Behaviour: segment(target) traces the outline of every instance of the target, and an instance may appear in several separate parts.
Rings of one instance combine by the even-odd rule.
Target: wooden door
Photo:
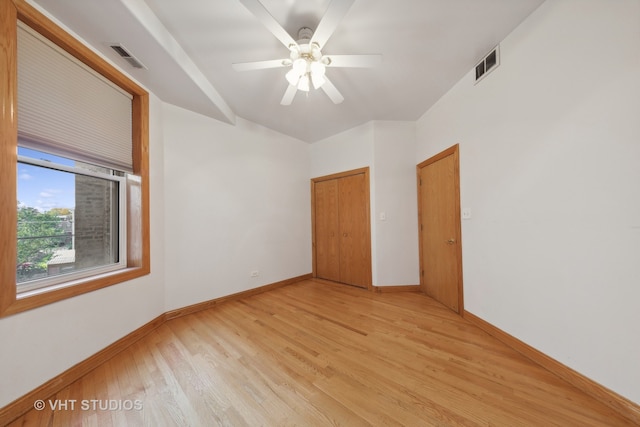
[[[313,260],[313,273],[316,277],[366,288],[371,288],[371,271],[369,181],[368,168],[355,170],[312,179]]]
[[[338,180],[329,180],[320,182],[315,185],[314,199],[315,213],[315,229],[316,271],[317,277],[335,281],[340,281],[340,267],[339,258],[340,252],[339,245],[340,239],[338,217]]]
[[[368,205],[365,195],[366,191],[364,174],[357,174],[338,179],[340,248],[340,282],[367,288],[370,267],[370,263],[368,255],[368,227],[366,227],[368,215]]]
[[[463,307],[460,217],[458,145],[456,145],[418,165],[419,209],[420,231],[420,249],[421,287],[426,294],[462,315]]]

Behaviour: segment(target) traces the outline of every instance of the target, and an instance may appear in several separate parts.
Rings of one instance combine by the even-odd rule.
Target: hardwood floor
[[[141,340],[46,401],[43,411],[31,410],[9,426],[70,426],[74,425],[157,426],[325,426],[397,425],[406,426],[619,426],[632,425],[613,411],[526,359],[428,297],[415,292],[375,293],[360,289],[309,280],[168,321]],[[53,411],[50,404],[67,404],[67,408]]]

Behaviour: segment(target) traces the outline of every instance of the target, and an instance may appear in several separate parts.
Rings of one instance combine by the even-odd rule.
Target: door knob
[[[453,238],[447,240],[447,244],[452,245],[455,243],[455,239],[451,239]]]

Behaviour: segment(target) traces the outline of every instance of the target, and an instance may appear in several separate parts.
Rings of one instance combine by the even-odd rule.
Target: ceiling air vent
[[[478,63],[475,68],[475,79],[476,83],[486,76],[489,72],[496,68],[499,64],[499,46],[497,46]]]
[[[139,69],[147,69],[139,60],[129,53],[125,47],[118,43],[114,43],[109,45],[115,52],[129,63],[133,67]]]

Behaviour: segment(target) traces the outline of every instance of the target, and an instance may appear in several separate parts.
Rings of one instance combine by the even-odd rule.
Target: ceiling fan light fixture
[[[326,66],[321,62],[314,61],[310,65],[310,73],[312,82],[315,89],[319,88],[326,82],[325,75],[326,70]]]
[[[326,71],[326,67],[323,63],[315,61],[310,64],[310,72],[317,75],[324,76]]]
[[[293,68],[287,72],[285,76],[290,85],[297,86],[300,79],[300,74]]]
[[[262,61],[240,64],[233,64],[236,71],[243,71],[257,69],[284,67],[291,67],[285,76],[289,84],[281,101],[281,105],[291,105],[297,90],[309,92],[312,83],[315,89],[321,88],[336,105],[343,102],[344,98],[330,80],[325,75],[326,67],[357,67],[361,68],[376,66],[381,60],[381,55],[338,55],[331,57],[323,56],[322,50],[340,22],[355,0],[331,0],[327,9],[314,31],[307,27],[302,27],[298,32],[298,40],[294,40],[290,33],[284,29],[268,10],[264,6],[261,0],[239,0],[243,5],[259,19],[262,23],[289,51],[289,58],[280,60]]]
[[[304,74],[299,80],[297,87],[297,89],[301,91],[308,92],[310,91],[310,85],[309,78],[308,74]]]
[[[303,58],[299,58],[294,61],[292,65],[292,69],[295,70],[298,75],[301,76],[307,72],[307,65],[308,67],[307,61]]]
[[[290,57],[291,61],[295,61],[296,59],[300,58],[300,49],[298,45],[296,45],[291,47],[290,48]]]
[[[315,42],[310,45],[311,55],[314,60],[320,60],[322,56],[321,49],[319,45]]]
[[[299,58],[294,60],[292,64],[292,69],[287,72],[285,77],[290,84],[296,86],[300,80],[307,72],[308,65],[306,60],[303,58]]]
[[[314,89],[318,89],[323,85],[325,84],[326,80],[323,75],[312,74],[311,77],[312,82]]]

